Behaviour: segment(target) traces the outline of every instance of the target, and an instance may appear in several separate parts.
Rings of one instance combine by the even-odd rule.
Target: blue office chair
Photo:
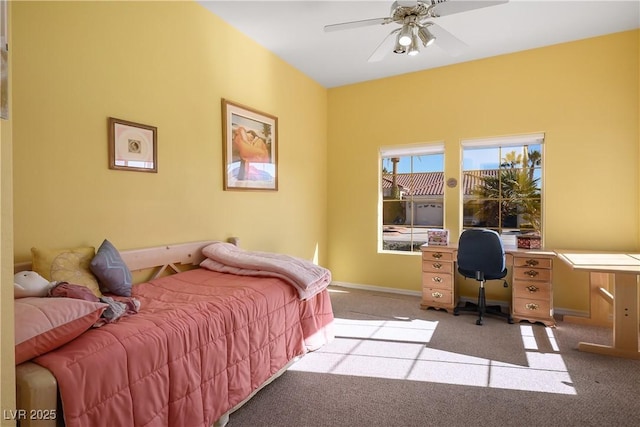
[[[461,234],[459,238],[457,260],[458,272],[466,278],[473,278],[480,283],[478,299],[477,304],[467,302],[459,305],[454,308],[453,314],[457,316],[462,312],[469,312],[478,313],[477,325],[482,325],[484,315],[493,315],[507,319],[508,323],[514,323],[511,314],[502,312],[500,306],[487,306],[485,296],[485,280],[503,279],[507,274],[505,252],[500,237],[496,231],[485,229],[467,229]],[[504,287],[509,286],[504,280]]]

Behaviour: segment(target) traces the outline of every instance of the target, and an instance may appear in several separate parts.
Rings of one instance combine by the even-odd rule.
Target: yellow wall
[[[13,213],[12,202],[13,198],[12,187],[12,123],[10,114],[9,120],[1,119],[0,126],[0,261],[0,409],[5,410],[15,408],[14,339],[14,332],[13,288],[12,284],[13,274]],[[14,425],[3,417],[0,425]],[[10,60],[8,66],[9,85],[12,75]],[[12,92],[8,91],[8,99],[11,100]]]
[[[0,120],[0,257],[1,261],[0,270],[0,338],[1,359],[0,364],[0,404],[2,409],[14,408],[14,392],[15,388],[14,373],[14,367],[13,288],[12,284],[13,274],[13,256],[12,191],[12,168],[11,121]]]
[[[445,176],[460,178],[460,139],[538,132],[545,132],[544,222],[545,242],[548,248],[615,250],[638,249],[639,236],[638,31],[632,31],[389,78],[329,90],[329,262],[336,280],[347,282],[419,291],[421,287],[419,255],[377,254],[378,150],[380,146],[437,141],[445,141]],[[587,288],[582,275],[573,275],[557,262],[554,280],[555,306],[587,311]],[[460,190],[459,186],[445,192],[445,226],[451,230],[455,242],[461,227]]]
[[[169,243],[240,236],[243,247],[286,252],[312,259],[318,246],[321,260],[326,249],[326,89],[239,33],[195,2],[28,2],[15,5],[14,50],[15,254],[18,261],[29,259],[31,246],[64,247],[71,245],[99,245],[105,237],[122,249]],[[221,98],[226,98],[279,117],[279,192],[231,192],[222,190]],[[108,170],[107,120],[109,116],[158,127],[158,174]]]
[[[1,268],[0,283],[0,347],[1,351],[0,370],[0,404],[2,409],[14,408],[15,383],[14,378],[14,367],[13,288],[12,284],[13,272],[12,201],[11,178],[11,147],[10,122],[0,120],[0,236],[1,240],[0,249]],[[2,420],[2,426],[7,422]]]

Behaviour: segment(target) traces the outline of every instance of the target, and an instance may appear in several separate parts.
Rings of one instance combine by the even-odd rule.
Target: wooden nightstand
[[[513,252],[507,256],[513,256],[512,266],[512,315],[515,321],[527,320],[531,322],[540,322],[548,326],[555,326],[553,314],[552,272],[553,256],[539,253],[521,251],[523,252]]]
[[[458,301],[455,289],[455,270],[454,265],[456,248],[452,247],[422,246],[422,295],[421,308],[425,309],[430,307],[438,309],[453,310]]]

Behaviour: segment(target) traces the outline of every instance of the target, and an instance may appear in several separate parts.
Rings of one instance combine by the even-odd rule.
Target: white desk
[[[557,251],[558,257],[571,266],[572,269],[587,271],[591,273],[605,273],[613,276],[613,345],[609,346],[582,342],[578,346],[579,350],[602,354],[636,359],[640,359],[639,345],[638,287],[640,272],[640,254],[612,253],[597,253],[562,251]]]

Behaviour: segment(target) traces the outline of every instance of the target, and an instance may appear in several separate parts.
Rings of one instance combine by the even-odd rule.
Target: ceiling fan
[[[406,54],[413,56],[418,54],[420,41],[426,47],[436,43],[444,50],[454,57],[463,52],[467,45],[433,21],[440,17],[500,4],[507,3],[508,0],[397,0],[392,3],[390,17],[368,19],[328,25],[324,27],[324,32],[329,32],[356,28],[374,25],[399,24],[400,26],[389,33],[368,59],[369,63],[382,60],[390,50],[397,54]]]

